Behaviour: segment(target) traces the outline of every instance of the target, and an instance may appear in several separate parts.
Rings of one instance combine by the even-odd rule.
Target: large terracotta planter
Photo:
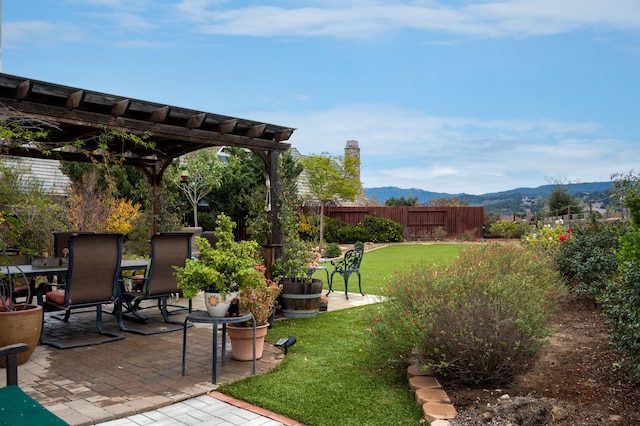
[[[282,316],[292,318],[302,318],[313,317],[317,315],[319,311],[320,299],[323,287],[323,281],[315,278],[311,282],[307,282],[285,278],[281,281],[283,288],[279,298],[281,306],[281,312]]]
[[[42,327],[43,314],[42,307],[38,305],[30,305],[16,304],[14,311],[7,312],[4,306],[0,305],[0,346],[4,346],[19,343],[24,343],[29,346],[29,350],[18,355],[18,364],[22,364],[28,361],[38,343]],[[4,368],[6,363],[5,357],[0,360],[0,367]]]
[[[253,361],[253,327],[245,327],[229,324],[227,327],[227,333],[231,342],[232,355],[233,359],[240,361]],[[256,326],[256,359],[260,359],[263,354],[264,340],[267,333],[268,324]]]

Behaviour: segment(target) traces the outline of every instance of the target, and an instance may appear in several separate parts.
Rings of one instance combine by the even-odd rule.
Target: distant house
[[[39,181],[42,185],[43,190],[52,194],[65,196],[68,195],[71,182],[68,177],[59,170],[60,162],[56,160],[49,160],[33,158],[24,158],[2,155],[0,158],[0,164],[10,167],[14,169],[18,168],[23,170],[26,177]]]

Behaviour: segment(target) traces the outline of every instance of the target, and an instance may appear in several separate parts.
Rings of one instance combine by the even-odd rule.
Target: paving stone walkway
[[[234,382],[251,374],[251,363],[232,360],[228,346],[226,365],[218,368],[218,384],[211,383],[211,325],[199,324],[189,329],[186,376],[181,375],[182,331],[146,336],[126,332],[126,339],[100,345],[62,350],[47,346],[38,346],[29,361],[19,367],[19,384],[22,389],[71,425],[80,426],[109,422],[114,425],[158,424],[177,425],[206,424],[219,425],[295,425],[295,421],[244,404],[240,401],[227,401],[216,390],[219,384]],[[73,314],[69,323],[47,318],[47,333],[57,337],[71,336],[68,329],[73,328],[73,335],[95,335],[95,311],[79,314]],[[329,310],[341,309],[376,302],[376,297],[350,294],[348,302],[340,291],[330,294]],[[275,368],[284,356],[281,350],[266,343],[263,356],[257,363],[257,374],[263,373]],[[106,330],[118,331],[114,316],[105,313],[103,317]],[[156,320],[158,310],[154,308],[144,312]],[[5,382],[6,370],[0,368],[0,384]],[[219,409],[219,417],[210,417],[213,410],[209,404]],[[180,321],[185,314],[179,314],[174,317]],[[196,303],[195,309],[205,309]],[[183,412],[192,412],[184,417]]]

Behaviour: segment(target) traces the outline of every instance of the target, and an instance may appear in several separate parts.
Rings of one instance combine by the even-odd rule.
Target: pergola
[[[190,152],[205,148],[224,146],[237,147],[249,149],[263,160],[270,184],[269,189],[271,200],[277,200],[278,188],[277,166],[279,154],[289,149],[291,144],[286,143],[295,129],[281,126],[108,94],[0,73],[0,108],[13,113],[17,116],[52,124],[48,127],[49,135],[46,141],[0,140],[0,153],[14,156],[84,162],[90,162],[107,155],[116,155],[124,165],[134,166],[145,174],[151,187],[152,217],[157,218],[157,196],[162,177],[168,166],[177,158]],[[123,131],[140,136],[147,133],[152,148],[124,139],[116,138],[108,142],[106,152],[100,148],[98,139],[101,134],[112,131]],[[280,243],[277,209],[277,203],[272,203],[271,217],[272,231],[268,238],[268,246],[275,247]],[[157,224],[155,219],[152,224],[152,233],[157,232]],[[0,122],[7,123],[7,117],[0,116]]]

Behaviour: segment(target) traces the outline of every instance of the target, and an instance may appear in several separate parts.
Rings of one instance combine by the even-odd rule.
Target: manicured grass
[[[414,264],[427,263],[425,264],[447,262],[456,257],[458,253],[465,245],[461,244],[439,244],[397,244],[374,250],[365,252],[360,269],[362,277],[362,289],[365,294],[379,295],[381,288],[389,278],[393,277],[394,272],[407,268]],[[340,274],[334,274],[333,279],[333,287],[334,291],[344,292],[344,281]],[[352,274],[349,280],[349,292],[358,292],[357,275]],[[318,272],[313,277],[326,280],[322,273]],[[334,268],[328,263],[323,265],[328,267],[330,273]],[[325,283],[325,288],[329,287]]]
[[[313,318],[278,320],[268,334],[267,340],[272,343],[282,337],[294,335],[298,342],[291,347],[283,362],[269,373],[252,377],[221,387],[221,391],[240,399],[314,426],[352,425],[357,426],[418,425],[422,415],[421,408],[417,405],[413,394],[409,389],[404,371],[386,374],[377,370],[364,349],[366,343],[367,313],[375,309],[374,305],[323,313]],[[395,269],[401,269],[420,262],[448,262],[456,256],[462,245],[432,244],[428,245],[396,245],[365,253],[361,269],[364,293],[377,294],[385,279],[392,276]],[[357,277],[349,280],[350,290],[357,291]],[[343,291],[344,287],[340,287],[335,291]]]
[[[366,325],[362,318],[364,311],[373,307],[365,307],[322,313],[313,318],[279,320],[269,332],[267,339],[271,341],[291,335],[296,337],[297,343],[291,347],[283,362],[271,372],[248,378],[220,388],[221,392],[292,418],[307,425],[320,426],[326,425],[359,426],[417,425],[421,417],[421,411],[407,385],[406,380],[395,375],[385,377],[372,369],[368,355],[364,350]]]

